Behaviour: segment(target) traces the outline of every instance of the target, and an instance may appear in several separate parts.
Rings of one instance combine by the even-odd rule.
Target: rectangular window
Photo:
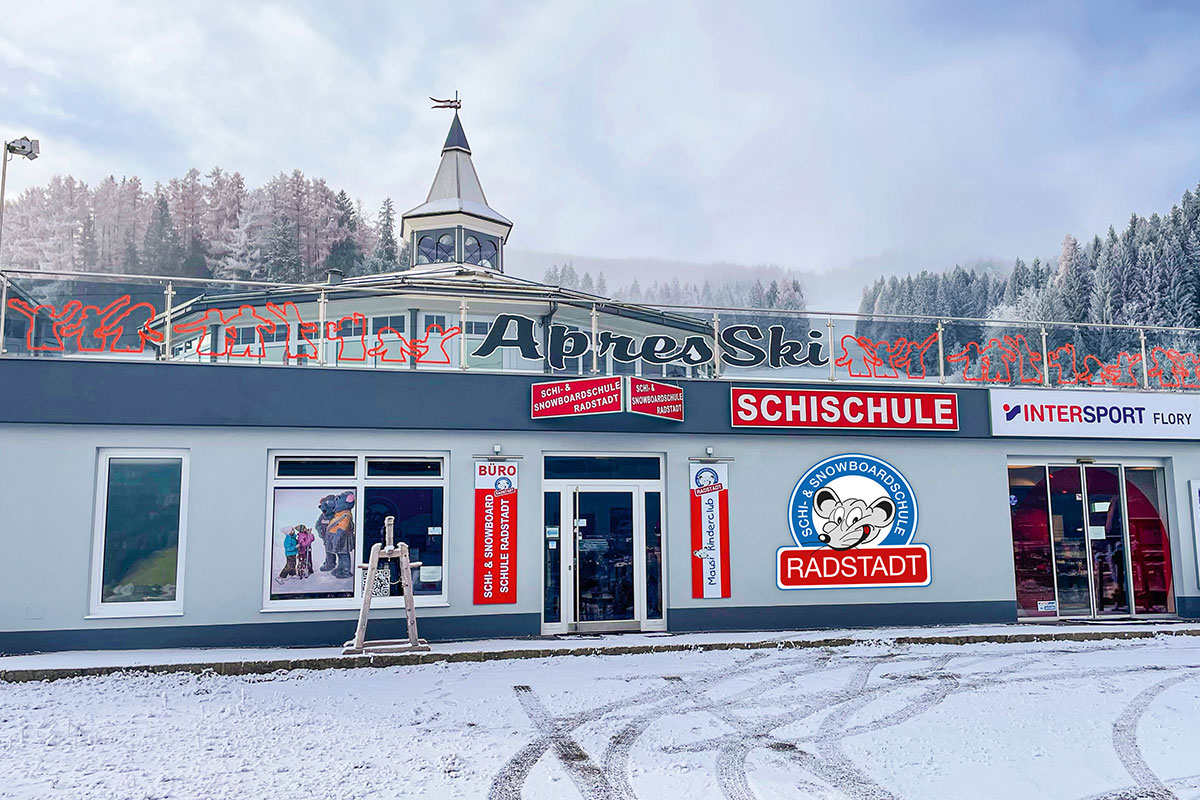
[[[364,326],[362,322],[357,322],[353,319],[345,319],[340,322],[338,329],[339,335],[343,338],[361,337],[364,333]]]
[[[441,475],[442,462],[438,460],[412,459],[368,459],[367,466],[367,477],[422,477],[426,476],[437,477]]]
[[[445,602],[443,533],[446,513],[445,457],[409,455],[312,455],[274,456],[270,502],[265,603],[275,609],[351,609],[361,603],[365,573],[357,567],[367,561],[373,543],[383,542],[385,517],[394,516],[396,541],[408,543],[412,560],[421,562],[412,575],[418,606]],[[403,606],[399,577],[394,566],[380,562],[389,572],[392,599],[376,598],[378,607]]]
[[[466,334],[471,335],[486,336],[490,330],[492,323],[483,321],[472,321],[468,320],[466,323]]]
[[[444,331],[446,328],[446,315],[425,314],[423,318],[423,330],[427,332],[431,327],[436,325]]]
[[[91,612],[96,615],[133,616],[182,613],[183,554],[187,500],[187,460],[185,451],[133,450],[101,450],[98,470],[97,507]]]
[[[1176,613],[1166,508],[1166,482],[1164,470],[1160,467],[1125,467],[1125,489],[1128,506],[1130,544],[1131,548],[1134,609],[1136,614],[1171,614]]]
[[[368,554],[373,544],[384,542],[384,523],[387,516],[394,517],[394,535],[396,543],[403,542],[409,546],[410,559],[421,564],[413,568],[412,575],[415,596],[431,595],[438,596],[443,594],[444,578],[443,487],[403,486],[381,487],[367,486],[364,499],[363,553]],[[399,575],[395,574],[395,564],[391,564],[391,596],[400,597]]]
[[[557,479],[580,480],[605,479],[641,480],[659,480],[661,473],[660,459],[656,456],[546,456],[544,460],[544,478],[548,480]]]
[[[543,622],[548,623],[557,623],[561,621],[561,561],[560,542],[564,539],[561,535],[561,493],[548,491],[544,493],[544,507],[543,511],[544,529],[544,597]]]
[[[372,334],[376,333],[385,328],[390,328],[398,333],[404,333],[406,329],[406,322],[407,318],[404,314],[403,315],[389,316],[374,317],[372,320]]]
[[[1045,466],[1013,466],[1008,467],[1010,521],[1013,540],[1018,617],[1057,617],[1054,568],[1054,554],[1051,548]]]
[[[325,459],[279,458],[276,463],[276,476],[281,477],[353,477],[356,472],[356,459]]]

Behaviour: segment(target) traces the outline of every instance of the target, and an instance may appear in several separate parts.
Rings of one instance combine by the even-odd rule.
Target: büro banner
[[[871,455],[848,453],[827,458],[806,471],[793,490],[789,506],[789,525],[796,545],[777,550],[777,587],[783,589],[858,588],[928,586],[931,582],[930,549],[925,545],[912,543],[919,519],[915,495],[906,478],[892,464]]]
[[[829,429],[958,431],[957,395],[949,392],[919,392],[735,387],[731,387],[732,426]]]
[[[538,383],[531,386],[531,419],[538,419],[616,413],[622,412],[624,407],[624,379],[620,376],[610,376]]]
[[[514,462],[475,460],[475,539],[474,604],[516,603],[517,496],[518,488],[518,465]]]
[[[992,435],[999,436],[1115,438],[1124,439],[1200,439],[1200,398],[1193,395],[1079,390],[1035,390],[991,389],[989,394]]]
[[[724,463],[691,463],[690,468],[691,542],[692,554],[692,586],[694,598],[727,598],[731,596],[728,498],[729,494],[728,465]]]

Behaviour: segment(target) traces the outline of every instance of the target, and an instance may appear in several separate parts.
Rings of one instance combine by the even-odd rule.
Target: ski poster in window
[[[271,561],[271,599],[324,598],[353,598],[356,551],[356,490],[352,488],[276,488],[274,492]]]
[[[691,542],[692,556],[692,589],[694,598],[727,598],[731,597],[729,522],[728,498],[729,494],[728,463],[691,463],[690,468]]]
[[[518,463],[475,460],[475,567],[474,604],[516,603],[517,500],[518,492]]]

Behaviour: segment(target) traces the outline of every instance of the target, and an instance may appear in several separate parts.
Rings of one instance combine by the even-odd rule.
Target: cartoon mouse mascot
[[[352,559],[355,548],[354,516],[353,512],[356,496],[354,491],[346,491],[335,497],[333,505],[333,514],[327,526],[326,539],[327,552],[331,551],[336,557],[336,565],[331,572],[335,578],[351,578],[353,568]]]
[[[835,550],[847,550],[865,545],[875,544],[881,538],[885,528],[895,519],[896,507],[891,498],[883,497],[875,500],[869,504],[858,498],[841,499],[833,489],[827,486],[817,491],[814,502],[816,514],[827,521],[822,527],[822,532],[818,537],[819,541]]]

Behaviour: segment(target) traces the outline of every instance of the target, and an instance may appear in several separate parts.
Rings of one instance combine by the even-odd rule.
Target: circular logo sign
[[[694,478],[696,487],[701,488],[713,485],[719,482],[719,477],[717,472],[713,468],[705,467],[697,470]]]
[[[891,464],[874,456],[859,454],[841,454],[826,459],[810,468],[795,486],[789,503],[789,525],[794,540],[800,547],[826,547],[838,550],[909,544],[915,534],[918,518],[917,503],[911,487],[903,475]]]

